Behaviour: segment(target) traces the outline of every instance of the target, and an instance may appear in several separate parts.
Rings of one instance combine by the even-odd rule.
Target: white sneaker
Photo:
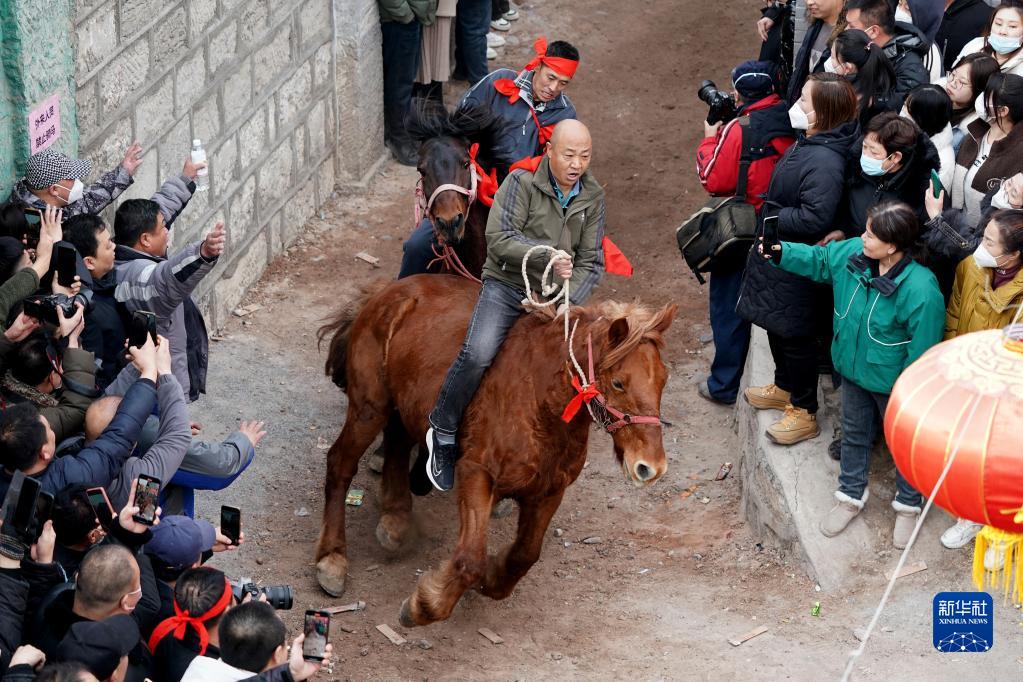
[[[520,17],[518,10],[514,8],[512,8],[503,14],[502,18],[510,22],[518,20]]]
[[[487,37],[487,46],[493,48],[501,47],[506,45],[506,41],[504,37],[492,32],[488,32]]]
[[[500,18],[489,22],[492,29],[500,31],[506,31],[510,30],[510,22],[504,18]]]
[[[487,60],[495,60],[498,56],[497,51],[493,48],[487,47]]]
[[[945,531],[940,538],[941,544],[948,549],[958,549],[967,545],[977,534],[983,527],[984,525],[964,519],[958,519],[957,523]]]
[[[986,571],[993,572],[1001,570],[1004,566],[1005,562],[1005,546],[999,543],[993,544],[986,549],[984,556],[984,568]]]

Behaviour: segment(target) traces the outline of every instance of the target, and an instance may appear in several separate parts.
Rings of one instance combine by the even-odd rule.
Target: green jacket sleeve
[[[66,387],[61,392],[57,407],[40,408],[40,414],[46,418],[54,432],[58,445],[64,439],[81,431],[84,426],[86,412],[94,398],[84,396]],[[62,365],[64,377],[87,387],[93,387],[95,383],[95,362],[93,353],[77,348],[69,348],[64,352]]]
[[[599,205],[588,214],[587,220],[581,234],[579,243],[574,255],[573,272],[570,282],[570,300],[573,305],[582,305],[600,282],[605,270],[603,244],[605,221],[605,203],[602,197]]]
[[[486,236],[488,255],[500,261],[503,267],[520,273],[522,260],[531,247],[548,243],[528,238],[522,233],[528,219],[530,188],[526,186],[532,176],[526,172],[516,171],[507,176],[495,196],[486,227]],[[530,276],[530,285],[535,288],[549,259],[550,252],[545,249],[531,254],[526,270]]]
[[[843,242],[832,242],[825,247],[814,246],[798,243],[782,242],[782,253],[780,262],[771,262],[781,269],[810,279],[817,282],[828,284],[833,283],[833,269],[834,265],[845,262]]]
[[[931,275],[928,279],[933,281],[931,286],[923,287],[915,287],[906,301],[905,323],[910,335],[910,341],[908,345],[906,362],[903,369],[913,363],[925,352],[933,346],[942,341],[945,319],[945,309],[944,300],[936,282]]]
[[[395,22],[404,24],[408,24],[416,18],[408,0],[378,0],[378,6],[381,20],[385,22]]]
[[[30,268],[25,268],[11,277],[0,286],[0,332],[6,330],[6,321],[11,310],[15,305],[35,292],[39,286],[39,279],[34,269]]]

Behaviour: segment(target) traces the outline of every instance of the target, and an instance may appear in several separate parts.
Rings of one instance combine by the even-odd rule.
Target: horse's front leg
[[[488,560],[481,593],[495,599],[503,599],[510,595],[517,583],[539,559],[546,531],[553,516],[561,503],[564,493],[563,489],[556,494],[536,500],[521,499],[516,539],[497,556],[491,556]]]
[[[460,527],[459,541],[453,556],[438,568],[421,576],[414,593],[402,603],[399,622],[406,627],[428,624],[448,618],[465,590],[479,586],[486,564],[486,546],[490,515],[493,504],[493,482],[489,474],[474,462],[461,461],[456,470],[459,501]]]

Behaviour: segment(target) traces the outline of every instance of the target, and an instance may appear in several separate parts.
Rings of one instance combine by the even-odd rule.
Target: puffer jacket
[[[832,360],[836,371],[862,388],[875,393],[889,394],[901,372],[940,340],[945,306],[935,278],[928,269],[906,256],[882,277],[878,275],[878,262],[862,254],[862,239],[856,238],[830,243],[825,247],[783,243],[780,260],[775,267],[832,286],[834,293],[834,333],[831,348]],[[882,287],[880,279],[887,279]]]
[[[478,161],[484,169],[496,168],[499,182],[504,179],[511,165],[518,161],[536,156],[544,152],[540,144],[540,133],[537,124],[548,130],[562,120],[576,118],[576,109],[565,93],[544,104],[543,111],[535,112],[531,98],[516,97],[513,102],[509,102],[509,97],[497,91],[494,84],[499,79],[528,80],[532,78],[533,71],[527,70],[519,73],[503,67],[489,74],[470,89],[459,104],[459,111],[483,110],[489,113],[490,120],[484,135],[487,139],[472,139],[480,144]]]
[[[885,201],[896,200],[904,202],[916,210],[922,223],[927,220],[922,198],[930,180],[930,172],[940,167],[940,158],[937,150],[928,137],[921,133],[914,148],[904,155],[901,167],[897,172],[876,177],[863,174],[860,164],[863,142],[863,136],[850,149],[847,171],[846,200],[841,215],[835,226],[848,236],[861,236],[865,229],[867,212],[872,207]]]
[[[779,238],[783,240],[811,244],[817,242],[833,229],[834,220],[843,201],[844,180],[850,149],[858,137],[858,124],[851,122],[834,129],[799,139],[786,153],[776,168],[761,211],[761,218],[777,214]],[[773,333],[786,338],[812,335],[817,327],[818,311],[824,296],[821,287],[803,278],[772,267],[751,249],[736,311],[741,317]]]
[[[963,52],[964,46],[972,39],[982,33],[990,18],[992,9],[984,0],[954,0],[945,8],[942,20],[934,41],[943,54],[945,72],[950,71]]]
[[[1003,328],[1011,323],[1023,301],[1023,270],[1019,271],[1013,279],[997,288],[992,288],[992,269],[979,266],[971,255],[962,261],[957,268],[955,280],[945,319],[944,336],[946,340],[971,332]]]
[[[437,11],[437,0],[378,0],[378,7],[381,21],[407,24],[414,20],[418,20],[422,24],[426,26],[432,25],[435,19]]]
[[[605,267],[603,244],[605,220],[605,203],[604,190],[588,169],[580,179],[580,191],[564,210],[555,194],[550,173],[549,158],[545,156],[534,173],[521,169],[514,170],[501,185],[495,197],[486,228],[487,256],[482,277],[497,279],[519,290],[525,289],[522,279],[522,260],[531,247],[544,244],[563,250],[573,256],[573,271],[569,284],[571,304],[580,305],[589,297],[603,276]],[[532,291],[540,290],[540,280],[550,254],[546,251],[532,254],[527,265]]]
[[[883,52],[891,62],[896,74],[896,84],[889,102],[891,110],[898,110],[909,93],[917,87],[930,82],[930,73],[925,64],[928,59],[931,44],[923,33],[914,25],[904,22],[896,22],[896,31],[894,37],[883,47]]]
[[[181,385],[187,400],[194,401],[205,389],[206,368],[208,360],[208,336],[202,317],[190,296],[193,290],[216,265],[217,259],[207,260],[200,255],[201,242],[194,242],[169,259],[156,257],[122,245],[116,246],[115,257],[116,286],[114,299],[129,311],[150,311],[157,315],[157,332],[169,340],[171,346],[173,374]]]

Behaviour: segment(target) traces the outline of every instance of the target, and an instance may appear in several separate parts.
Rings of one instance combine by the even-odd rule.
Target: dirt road
[[[258,417],[269,421],[269,435],[252,468],[227,492],[202,495],[199,512],[214,520],[221,502],[241,506],[249,540],[239,552],[213,561],[232,575],[294,585],[298,598],[286,618],[295,632],[304,608],[365,600],[365,612],[336,616],[332,637],[339,657],[330,679],[838,679],[854,640],[853,629],[864,626],[883,589],[881,556],[855,589],[823,595],[806,579],[797,558],[782,557],[758,544],[738,514],[738,481],[711,482],[722,461],[738,462],[731,410],[709,405],[696,396],[692,384],[705,374],[713,350],[697,340],[707,330],[705,292],[683,268],[673,241],[673,228],[704,199],[692,162],[706,110],[694,93],[703,77],[725,86],[731,66],[756,53],[755,1],[633,0],[578,2],[555,0],[525,4],[500,63],[516,67],[526,61],[533,36],[564,37],[578,44],[584,60],[569,93],[595,138],[594,172],[608,191],[608,231],[637,267],[634,279],[607,278],[599,296],[682,305],[665,357],[672,373],[664,403],[670,471],[657,485],[637,492],[623,480],[606,436],[594,433],[588,465],[556,515],[540,561],[507,601],[497,602],[469,593],[448,622],[409,631],[397,626],[398,606],[413,588],[417,575],[447,557],[458,532],[452,496],[433,494],[414,503],[422,540],[413,554],[389,558],[375,542],[378,477],[363,468],[353,484],[367,492],[364,506],[349,509],[350,575],[346,596],[329,600],[316,585],[312,560],[322,507],[324,455],[344,419],[344,397],[324,376],[314,334],[320,320],[350,299],[364,281],[397,272],[401,241],[408,231],[415,171],[392,164],[363,192],[338,196],[310,225],[300,243],[275,262],[245,302],[264,306],[249,316],[233,319],[211,351],[210,395],[193,407],[212,437],[222,436],[239,418]],[[930,642],[931,599],[936,591],[968,588],[968,556],[949,552],[948,564],[904,580],[857,670],[857,679],[933,680],[974,677],[983,668],[990,679],[1018,679],[1023,671],[1019,613],[999,606],[996,650],[982,658],[935,653]],[[491,550],[513,537],[514,516],[493,523]],[[374,628],[385,622],[409,639],[395,647]],[[762,625],[770,631],[735,648],[725,641]],[[360,250],[381,258],[380,270],[353,259]],[[506,640],[495,646],[476,632],[489,627]],[[814,601],[823,602],[820,617],[810,616]]]

